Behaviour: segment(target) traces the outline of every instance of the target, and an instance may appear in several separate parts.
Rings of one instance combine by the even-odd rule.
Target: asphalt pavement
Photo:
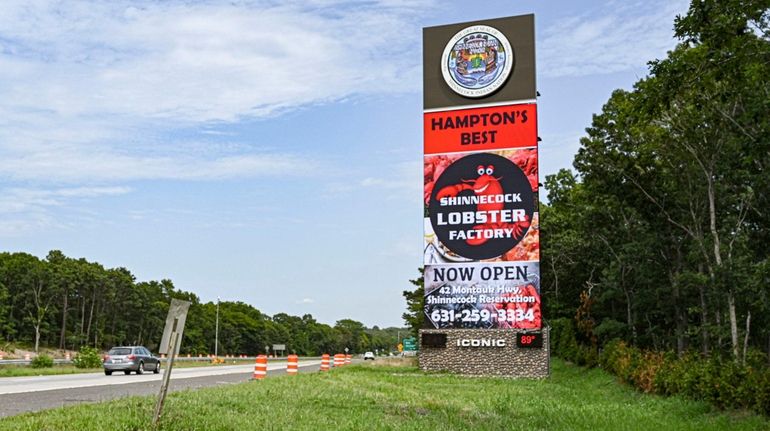
[[[160,387],[162,374],[122,375],[106,376],[102,374],[89,373],[72,375],[10,378],[0,379],[0,418],[28,412],[32,412],[75,404],[99,402],[125,397],[136,396],[157,395]],[[253,366],[242,365],[238,366],[225,366],[186,368],[173,369],[169,391],[192,390],[205,387],[246,382],[252,378]],[[299,361],[299,372],[315,372],[320,368],[320,361]],[[285,374],[285,363],[268,365],[268,377]],[[200,374],[209,375],[198,375],[190,371],[196,371]]]

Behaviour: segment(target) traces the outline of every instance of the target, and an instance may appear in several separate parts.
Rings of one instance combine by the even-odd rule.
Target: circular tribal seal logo
[[[429,203],[429,215],[433,229],[441,243],[458,256],[476,260],[495,258],[512,249],[523,239],[530,226],[534,210],[534,195],[528,178],[518,166],[507,158],[489,153],[476,153],[459,159],[447,167],[435,183]]]
[[[452,37],[444,49],[441,59],[441,67],[444,80],[451,89],[462,96],[473,98],[478,98],[486,96],[494,92],[503,85],[513,69],[515,58],[510,42],[502,33],[493,27],[482,25],[477,25],[463,29]]]

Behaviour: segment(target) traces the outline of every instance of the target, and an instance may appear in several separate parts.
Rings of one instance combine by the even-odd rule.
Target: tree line
[[[156,351],[163,331],[170,301],[174,298],[191,302],[180,352],[196,355],[214,353],[217,307],[215,302],[202,303],[196,294],[175,288],[171,280],[138,281],[127,268],[106,268],[99,263],[67,257],[61,251],[53,250],[44,259],[25,253],[0,252],[0,338],[7,343],[30,343],[36,352],[42,347],[76,350],[84,345],[104,349],[117,345],[143,345]],[[288,353],[303,355],[342,352],[347,347],[352,353],[378,349],[390,351],[396,347],[399,328],[367,328],[360,322],[349,319],[340,320],[333,326],[318,322],[309,313],[300,317],[282,313],[270,316],[243,302],[224,301],[219,304],[219,354],[258,354],[274,344],[285,344]]]
[[[616,90],[586,130],[571,170],[565,169],[545,179],[548,203],[541,203],[541,268],[544,315],[547,319],[566,318],[574,320],[582,343],[595,347],[617,337],[639,347],[658,350],[697,351],[706,356],[717,354],[743,360],[752,349],[770,351],[770,98],[770,16],[766,0],[694,0],[686,15],[677,17],[674,27],[679,44],[663,59],[650,62],[650,73],[628,90]],[[421,319],[422,279],[412,281],[419,289],[404,292],[408,307],[404,317],[414,329]]]
[[[770,252],[770,64],[770,30],[767,1],[730,0],[726,1],[693,1],[687,15],[675,19],[675,34],[681,41],[664,59],[651,62],[649,76],[637,82],[631,91],[616,90],[589,127],[574,161],[574,171],[563,170],[545,180],[550,204],[544,205],[542,219],[544,301],[550,316],[576,316],[586,342],[596,343],[620,337],[635,345],[661,350],[719,352],[742,360],[751,346],[770,350]]]

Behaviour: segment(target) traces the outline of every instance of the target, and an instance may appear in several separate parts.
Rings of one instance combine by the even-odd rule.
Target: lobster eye
[[[488,175],[492,175],[494,171],[494,169],[492,165],[491,165],[486,168],[486,174]]]
[[[483,166],[479,166],[478,165],[477,170],[478,175],[484,175],[485,171],[485,170]]]

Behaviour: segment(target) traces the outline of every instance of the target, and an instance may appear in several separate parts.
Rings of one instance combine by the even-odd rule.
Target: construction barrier
[[[31,355],[28,353],[27,352],[24,356],[24,360],[29,361],[31,359]]]
[[[161,354],[161,359],[165,359],[166,357],[166,355],[165,354]]]
[[[345,355],[345,359],[344,361],[345,365],[347,365],[351,364],[352,355],[348,354]]]
[[[329,371],[330,365],[330,355],[328,354],[323,354],[322,357],[320,370],[323,371]]]
[[[287,367],[286,371],[288,375],[296,375],[298,372],[298,356],[293,354],[287,356]]]
[[[4,356],[4,353],[2,352],[0,352],[0,360],[3,360]]]
[[[334,361],[333,363],[334,367],[342,367],[344,364],[344,355],[342,354],[335,354],[334,357]]]
[[[65,360],[69,361],[71,358],[70,354],[71,353],[67,352],[65,354]],[[2,359],[1,355],[0,354],[0,359]]]
[[[267,374],[267,356],[263,355],[258,355],[256,358],[253,379],[264,379]]]

